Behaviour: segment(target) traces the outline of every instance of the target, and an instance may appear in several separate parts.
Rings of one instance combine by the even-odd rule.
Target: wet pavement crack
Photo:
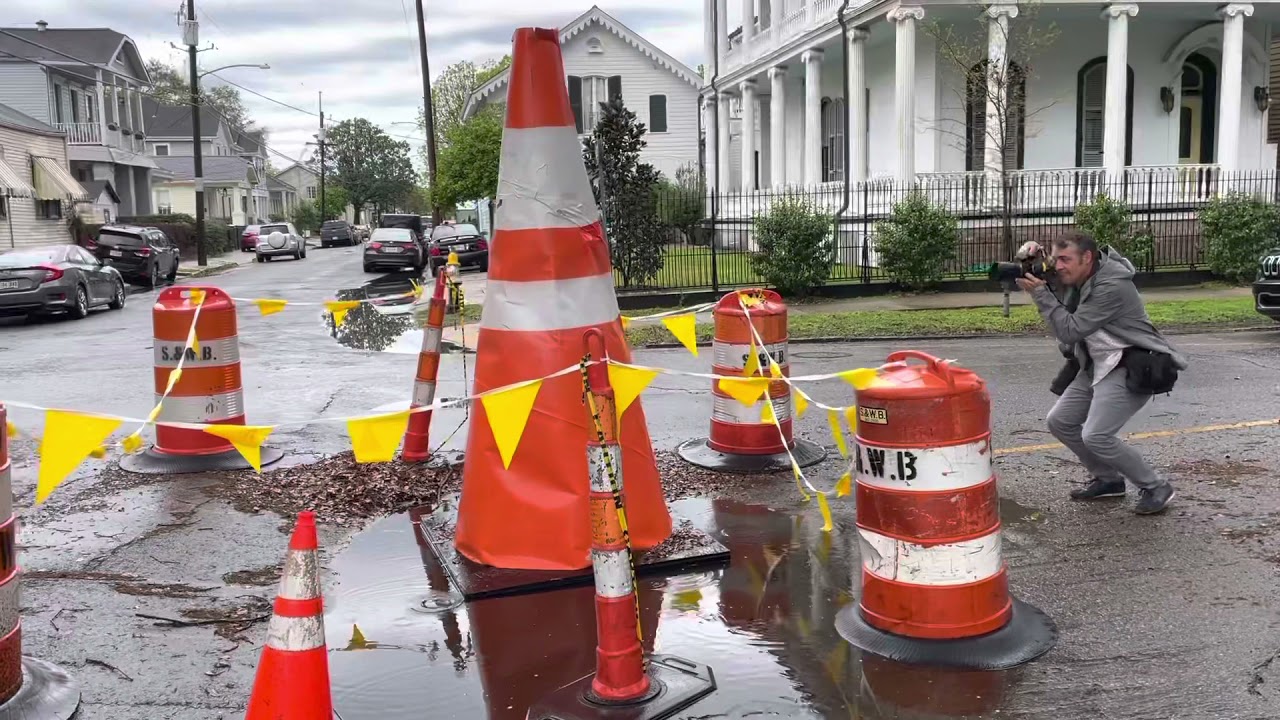
[[[1253,667],[1247,689],[1248,693],[1255,696],[1262,697],[1263,693],[1258,689],[1267,681],[1263,674],[1275,661],[1280,655],[1280,648],[1267,658]]]

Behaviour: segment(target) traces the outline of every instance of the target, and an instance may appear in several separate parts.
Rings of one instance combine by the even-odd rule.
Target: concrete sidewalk
[[[178,272],[178,277],[200,277],[217,274],[243,265],[252,264],[257,256],[253,253],[237,251],[230,252],[207,258],[207,265],[203,267],[199,266],[196,260],[182,260],[179,265]]]
[[[954,309],[988,307],[1000,307],[1003,303],[1003,294],[998,292],[982,293],[942,293],[867,297],[789,304],[789,311],[796,314],[871,311]],[[1247,287],[1229,287],[1216,285],[1148,289],[1140,291],[1146,302],[1179,301],[1221,298],[1248,297],[1252,291]],[[1031,298],[1021,290],[1010,294],[1011,305],[1031,305]]]

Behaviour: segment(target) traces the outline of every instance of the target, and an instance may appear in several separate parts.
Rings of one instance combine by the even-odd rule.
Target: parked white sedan
[[[265,262],[269,259],[282,256],[290,256],[298,260],[306,258],[306,241],[297,231],[292,223],[274,223],[260,226],[256,250],[256,258],[258,262]]]

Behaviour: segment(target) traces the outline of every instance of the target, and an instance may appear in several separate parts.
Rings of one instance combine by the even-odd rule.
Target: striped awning
[[[37,197],[42,200],[64,200],[72,202],[84,202],[92,199],[85,189],[69,172],[63,165],[53,158],[37,156],[33,156],[33,174]]]
[[[34,188],[20,178],[20,176],[0,157],[0,196],[5,196],[21,198],[32,198],[35,194]]]

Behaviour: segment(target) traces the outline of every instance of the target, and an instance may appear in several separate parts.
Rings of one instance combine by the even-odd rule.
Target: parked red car
[[[241,249],[245,252],[255,252],[258,241],[260,225],[250,225],[245,227],[241,239]]]

